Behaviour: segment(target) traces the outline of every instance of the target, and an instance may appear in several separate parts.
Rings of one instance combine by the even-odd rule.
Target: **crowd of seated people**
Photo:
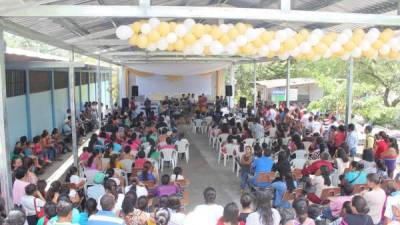
[[[323,122],[320,117],[299,109],[277,109],[274,105],[259,108],[259,115],[222,114],[218,111],[196,114],[193,119],[199,119],[205,124],[219,154],[227,154],[227,145],[237,145],[233,157],[237,162],[233,167],[240,170],[241,187],[240,205],[232,201],[224,206],[218,203],[217,192],[212,186],[203,190],[204,203],[196,206],[189,212],[185,212],[186,178],[181,167],[175,167],[171,174],[162,173],[160,166],[164,151],[176,151],[178,141],[188,142],[184,135],[179,133],[172,118],[165,114],[158,116],[150,112],[147,118],[143,113],[127,112],[116,107],[108,116],[107,122],[98,134],[92,134],[89,143],[80,157],[81,170],[71,167],[64,182],[54,181],[47,191],[43,188],[47,185],[41,180],[33,182],[30,168],[36,165],[31,157],[14,163],[14,203],[21,210],[12,212],[4,219],[5,224],[75,224],[100,225],[104,224],[173,225],[213,225],[267,225],[362,224],[366,225],[389,224],[398,224],[400,217],[400,176],[394,176],[396,165],[393,161],[399,155],[396,141],[382,132],[375,136],[371,135],[372,126],[365,127],[366,139],[362,155],[357,155],[358,140],[354,125],[345,126],[332,117]]]

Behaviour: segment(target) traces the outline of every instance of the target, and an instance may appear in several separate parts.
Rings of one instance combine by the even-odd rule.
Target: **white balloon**
[[[141,31],[143,34],[147,34],[150,33],[151,29],[152,30],[151,26],[147,23],[143,24],[141,27]]]
[[[285,28],[284,30],[289,38],[294,36],[296,34],[295,30],[294,32],[291,28]]]
[[[178,24],[175,29],[175,33],[176,33],[178,37],[182,37],[186,35],[187,31],[187,27],[186,29],[185,25],[181,24]]]
[[[363,41],[362,41],[360,45],[360,49],[363,51],[368,51],[371,47],[371,43],[365,40]]]
[[[185,55],[189,55],[193,54],[193,50],[192,46],[186,46],[183,51],[183,52]]]
[[[213,39],[212,36],[208,35],[210,34],[206,34],[202,36],[200,40],[200,41],[204,46],[208,46],[212,43]]]
[[[167,34],[166,39],[169,44],[175,43],[177,40],[177,34],[173,32],[171,32]]]
[[[227,24],[228,28],[230,29],[234,27],[234,25],[230,23],[231,24]]]
[[[210,50],[211,54],[216,55],[218,55],[222,53],[224,49],[223,45],[218,41],[213,41],[210,46]]]
[[[220,24],[219,27],[220,31],[225,34],[226,33],[228,33],[229,29],[230,29],[228,25],[224,24]]]
[[[395,48],[396,47],[400,44],[398,39],[396,38],[391,38],[389,42],[388,41],[388,45],[392,48]]]
[[[268,45],[263,45],[259,50],[259,55],[264,56],[268,55],[270,50]]]
[[[398,52],[400,51],[400,45],[397,45],[393,47],[392,46],[392,50]]]
[[[280,42],[277,40],[272,40],[269,44],[269,49],[273,51],[278,51],[280,48]]]
[[[236,39],[235,41],[238,46],[241,47],[245,45],[245,43],[246,45],[248,41],[246,37],[247,36],[241,35],[239,35]]]
[[[332,51],[330,49],[326,49],[328,50],[324,53],[323,58],[329,59],[327,58],[330,58],[332,55]]]
[[[341,43],[339,44],[344,44],[348,42],[350,38],[347,34],[343,33],[342,33],[340,34],[339,34],[337,38],[337,42]]]
[[[386,44],[383,44],[379,50],[379,52],[383,55],[389,54],[390,50],[390,46]]]
[[[155,28],[156,27],[160,24],[160,20],[157,18],[150,18],[148,22],[151,27],[151,28]]]
[[[275,36],[276,40],[280,41],[278,42],[282,42],[285,41],[288,37],[288,35],[285,30],[280,30],[278,31],[277,31]]]
[[[298,56],[300,53],[300,49],[301,48],[297,47],[296,48],[292,50],[290,54],[294,57]]]
[[[310,35],[315,35],[321,38],[324,34],[324,32],[320,29],[314,29],[311,33]]]
[[[280,60],[287,60],[289,57],[290,56],[289,53],[286,53],[282,54],[278,56]]]
[[[238,48],[235,42],[231,42],[225,47],[225,51],[230,55],[235,55],[237,53],[238,49]]]
[[[371,43],[376,41],[376,39],[377,41],[380,35],[380,31],[379,30],[375,28],[371,28],[366,35],[366,39],[370,41]]]
[[[153,43],[149,45],[148,44],[147,50],[150,51],[156,51],[157,49],[157,44]]]
[[[322,57],[319,55],[318,55],[314,57],[313,60],[314,61],[319,61]]]
[[[159,40],[157,44],[157,48],[162,51],[166,50],[168,47],[168,43],[166,39],[163,38]]]
[[[300,52],[303,53],[307,53],[311,51],[311,47],[310,43],[306,42],[302,42],[304,43],[301,43],[300,48]]]
[[[345,54],[340,57],[342,60],[348,60],[350,58],[350,54],[348,53]]]
[[[311,34],[308,39],[309,44],[312,46],[313,46],[319,43],[320,39],[320,35],[319,37],[318,34]]]
[[[350,38],[352,37],[353,33],[351,29],[347,28],[343,30],[342,33],[346,35]]]
[[[202,55],[204,50],[204,49],[203,45],[199,42],[198,42],[194,44],[193,47],[193,53],[196,55]]]
[[[188,30],[190,31],[193,25],[196,23],[193,19],[189,18],[190,19],[185,19],[183,25],[184,23],[184,25],[187,29]]]
[[[336,41],[332,43],[330,47],[331,52],[334,53],[338,52],[342,49],[342,45],[338,42],[337,43]]]
[[[129,27],[131,26],[121,25],[123,26],[119,26],[116,30],[116,35],[119,39],[123,40],[127,40],[128,39],[132,36],[133,32],[131,28]]]
[[[258,34],[257,32],[256,29],[250,28],[248,30],[247,28],[245,35],[248,41],[254,41],[256,38],[257,40]]]
[[[362,53],[362,50],[359,48],[355,48],[352,53],[352,56],[356,58],[360,57]]]

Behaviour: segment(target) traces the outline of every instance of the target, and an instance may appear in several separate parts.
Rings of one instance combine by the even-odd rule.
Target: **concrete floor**
[[[190,150],[190,159],[188,165],[185,160],[179,159],[178,165],[182,167],[185,178],[190,179],[190,185],[188,188],[190,199],[190,203],[186,209],[190,211],[197,205],[203,203],[203,191],[206,187],[210,186],[216,189],[217,193],[217,203],[223,206],[232,201],[238,203],[240,198],[240,180],[232,171],[232,161],[227,161],[227,167],[224,167],[222,160],[220,165],[217,164],[217,152],[208,145],[208,137],[204,134],[194,134],[185,126],[183,126],[179,129],[184,132],[190,143],[189,152]]]

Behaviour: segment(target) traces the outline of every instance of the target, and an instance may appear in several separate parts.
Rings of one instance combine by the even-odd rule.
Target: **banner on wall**
[[[286,101],[286,88],[276,88],[272,89],[271,101],[276,102]],[[290,89],[289,92],[289,101],[297,101],[298,99],[298,89]]]

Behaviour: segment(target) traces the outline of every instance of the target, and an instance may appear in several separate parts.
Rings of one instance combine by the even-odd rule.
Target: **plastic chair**
[[[307,161],[307,159],[300,159],[296,158],[292,160],[291,163],[294,169],[303,169],[304,166]]]
[[[304,148],[304,150],[308,151],[310,146],[312,145],[312,142],[306,141],[303,142]]]
[[[164,163],[164,162],[168,162],[171,163],[172,167],[173,168],[174,168],[177,162],[177,152],[176,150],[171,148],[172,149],[164,149],[160,150],[161,155],[160,160],[160,164],[161,172],[163,171]]]
[[[237,169],[236,174],[237,177],[239,177],[240,165],[240,161],[242,157],[245,153],[244,151],[242,152],[238,151],[237,154],[236,160],[237,159],[236,161],[235,159],[235,164]]]
[[[304,150],[297,150],[295,151],[296,159],[308,159],[308,151]]]
[[[100,171],[88,168],[85,168],[83,169],[84,175],[86,178],[86,185],[90,186],[95,184],[93,180],[94,178],[96,173],[100,172]]]
[[[188,141],[185,139],[181,140],[180,140],[175,143],[177,147],[177,152],[178,150],[177,154],[179,157],[179,154],[184,154],[185,157],[188,164],[189,158],[189,145],[190,145]]]
[[[219,134],[217,138],[217,151],[219,152],[221,148],[223,143],[226,142],[229,135],[230,134],[225,133],[221,133],[223,134]]]
[[[121,161],[120,159],[120,163],[124,166],[123,167],[127,173],[131,173],[132,169],[132,165],[134,161],[131,159],[122,159]]]
[[[234,170],[235,161],[234,158],[235,154],[239,151],[239,146],[234,144],[229,143],[224,146],[225,147],[220,148],[219,154],[218,157],[218,164],[220,163],[221,157],[222,156],[224,160],[224,166],[226,166],[226,162],[228,157],[232,156],[233,162],[233,172]],[[226,152],[223,152],[222,149],[225,149]]]
[[[203,120],[201,119],[195,119],[194,122],[194,133],[196,133],[198,132],[199,129],[201,133],[202,131],[202,124]]]
[[[253,138],[245,138],[247,139],[243,140],[244,146],[251,146],[251,147],[255,144],[256,140]]]

